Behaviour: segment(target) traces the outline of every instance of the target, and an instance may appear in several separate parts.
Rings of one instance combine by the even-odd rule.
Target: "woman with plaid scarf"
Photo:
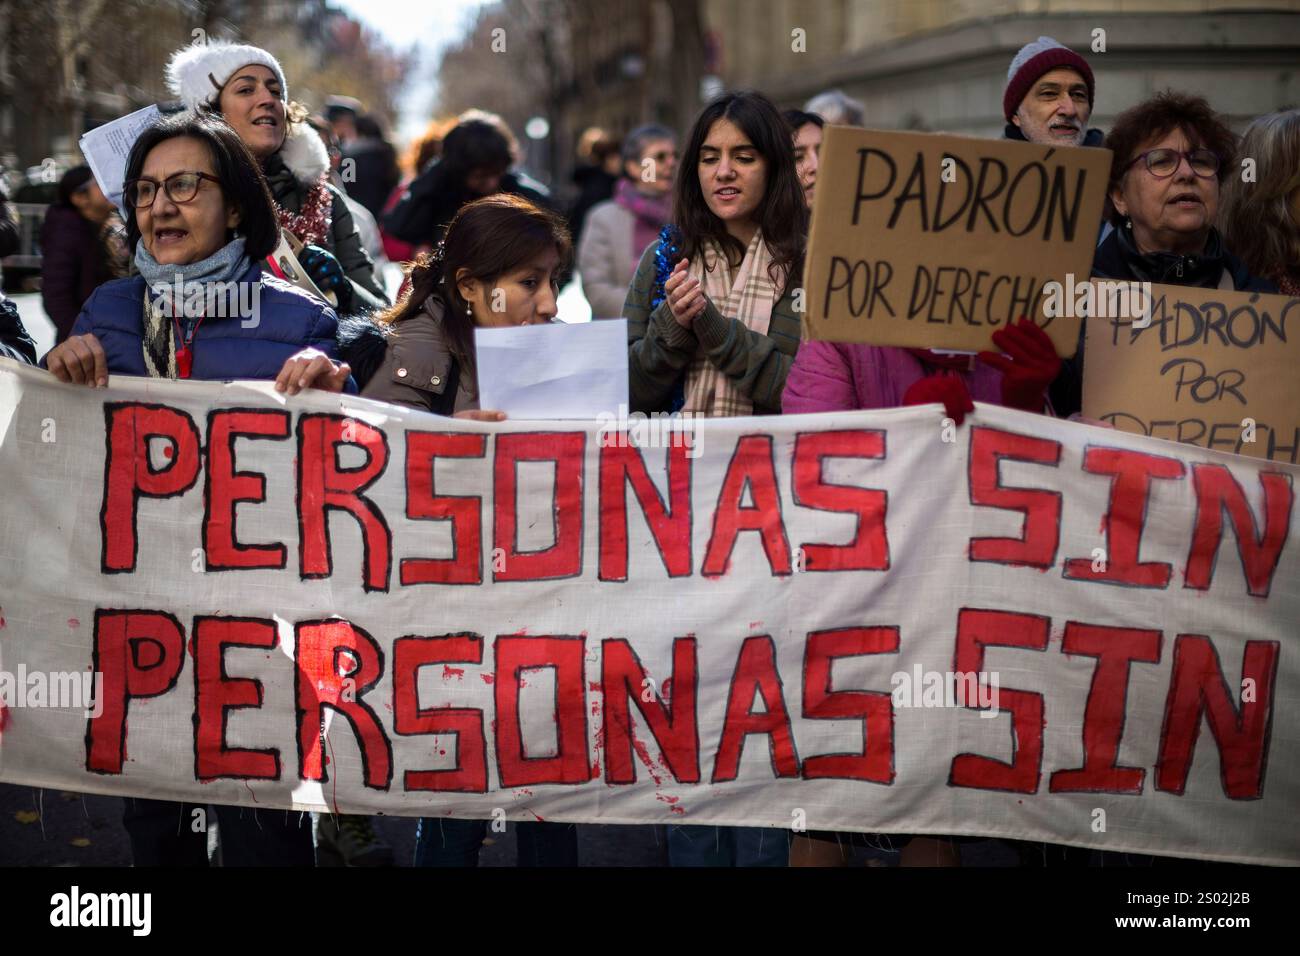
[[[801,324],[796,305],[809,219],[794,162],[790,131],[774,105],[758,92],[742,91],[723,94],[707,105],[692,127],[675,187],[674,222],[642,256],[623,308],[629,330],[629,389],[631,410],[649,413],[678,411],[709,417],[780,413],[785,380],[799,347]]]
[[[631,409],[647,413],[677,411],[708,417],[780,414],[782,390],[800,343],[800,319],[796,305],[809,219],[796,169],[789,128],[773,104],[755,91],[723,94],[706,106],[691,130],[675,186],[674,222],[642,256],[623,310],[629,329],[629,390]],[[786,866],[790,850],[786,831],[745,827],[669,826],[668,859],[673,866]]]

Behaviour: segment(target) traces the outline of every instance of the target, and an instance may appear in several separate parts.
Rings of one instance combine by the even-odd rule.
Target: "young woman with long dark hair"
[[[491,421],[504,419],[502,412],[479,409],[479,387],[474,348],[474,328],[546,323],[555,319],[560,280],[572,257],[571,241],[562,220],[519,196],[501,193],[468,203],[456,214],[437,249],[415,261],[410,273],[410,290],[393,309],[375,318],[389,333],[378,365],[356,349],[349,353],[360,366],[364,396],[443,415]],[[487,831],[487,821],[431,817],[418,821],[414,865],[433,867],[475,866]],[[520,866],[577,866],[576,828],[572,824],[519,823],[516,830]]]
[[[629,392],[632,409],[643,413],[677,411],[709,417],[780,413],[785,380],[801,342],[801,320],[795,306],[807,236],[808,214],[794,159],[791,130],[774,105],[758,92],[744,91],[725,93],[708,104],[692,126],[676,179],[673,223],[643,255],[622,311],[629,323]],[[668,857],[673,866],[786,866],[789,850],[785,833],[762,828],[669,826]]]
[[[681,410],[706,417],[780,413],[783,385],[800,343],[801,321],[795,306],[807,236],[808,214],[795,164],[790,130],[774,105],[759,92],[742,91],[723,94],[707,105],[691,129],[674,190],[674,226],[666,227],[659,243],[646,250],[634,275],[623,313],[629,320],[629,384],[632,409],[644,412]]]
[[[389,332],[387,345],[376,371],[367,378],[367,361],[359,356],[364,396],[442,414],[498,421],[500,413],[479,410],[474,341],[474,328],[550,322],[556,316],[560,278],[567,270],[572,254],[571,240],[560,217],[519,196],[503,193],[470,202],[457,213],[438,248],[416,260],[410,272],[411,291],[393,308],[376,318]]]

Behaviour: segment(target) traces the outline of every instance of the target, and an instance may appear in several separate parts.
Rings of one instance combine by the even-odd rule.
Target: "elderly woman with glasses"
[[[161,120],[140,134],[128,158],[125,187],[128,241],[139,275],[110,282],[97,289],[83,307],[70,338],[46,355],[47,368],[62,381],[92,386],[107,386],[109,374],[197,380],[275,379],[278,390],[294,393],[305,387],[354,390],[347,365],[332,360],[338,318],[324,302],[285,281],[262,272],[261,263],[278,242],[279,228],[265,181],[252,155],[236,133],[220,119],[184,113]],[[299,825],[299,814],[257,813],[236,807],[217,806],[224,865],[314,865],[311,825]],[[198,807],[148,799],[127,799],[123,818],[137,866],[207,866],[207,834],[188,825]]]
[[[1235,168],[1236,137],[1204,98],[1166,91],[1121,113],[1104,143],[1113,153],[1109,192],[1116,229],[1096,250],[1094,276],[1233,290],[1273,291],[1271,284],[1252,276],[1227,249],[1214,226],[1222,183]]]
[[[1092,275],[1096,278],[1169,284],[1240,291],[1277,292],[1274,283],[1251,274],[1247,267],[1228,250],[1215,225],[1223,182],[1236,170],[1236,137],[1204,98],[1166,90],[1120,114],[1104,143],[1113,153],[1109,187],[1110,218],[1115,228],[1095,251]],[[1056,414],[1063,416],[1080,411],[1083,353],[1081,349],[1065,366],[1051,393]]]
[[[261,270],[262,260],[277,246],[279,230],[265,181],[247,147],[227,124],[218,119],[184,113],[160,120],[141,134],[131,150],[126,171],[127,239],[138,275],[104,284],[86,301],[68,339],[50,351],[43,363],[61,381],[104,387],[109,374],[205,380],[274,379],[279,390],[295,393],[305,386],[337,391],[352,386],[348,366],[334,361],[337,317],[324,302]]]

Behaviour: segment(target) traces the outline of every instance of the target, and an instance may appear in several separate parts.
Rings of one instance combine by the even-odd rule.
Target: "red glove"
[[[984,351],[979,353],[979,360],[1003,373],[1002,398],[1005,406],[1037,413],[1044,411],[1044,393],[1059,374],[1062,364],[1050,339],[1035,323],[1023,316],[1018,321],[992,333],[993,342],[1004,354]]]
[[[938,402],[943,404],[947,415],[958,425],[962,424],[965,414],[974,410],[974,406],[967,388],[963,380],[957,376],[936,374],[920,378],[907,389],[903,397],[903,405],[917,405]]]

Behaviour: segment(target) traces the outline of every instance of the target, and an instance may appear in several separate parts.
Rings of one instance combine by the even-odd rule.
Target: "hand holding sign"
[[[919,379],[910,386],[904,394],[902,404],[906,406],[928,404],[937,402],[943,404],[946,414],[959,426],[963,423],[965,415],[975,409],[968,389],[962,379],[953,375],[934,374]]]
[[[1025,316],[1021,316],[1018,322],[992,333],[993,343],[1006,355],[988,351],[979,352],[979,361],[1003,372],[1002,395],[1004,405],[1036,413],[1043,411],[1045,392],[1060,372],[1062,363],[1051,340],[1039,326]]]
[[[88,385],[92,387],[106,387],[108,375],[106,356],[95,334],[73,335],[51,350],[46,359],[46,368],[62,382]]]
[[[275,390],[293,395],[309,387],[337,393],[343,391],[351,370],[347,363],[333,361],[325,353],[313,348],[307,348],[288,358],[275,381]]]

